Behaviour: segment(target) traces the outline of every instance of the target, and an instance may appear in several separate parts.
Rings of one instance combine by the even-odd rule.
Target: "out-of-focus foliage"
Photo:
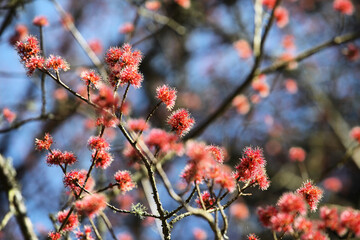
[[[254,195],[240,199],[238,204],[246,204],[230,212],[229,239],[242,239],[253,231],[262,239],[273,239],[270,231],[261,227],[256,215],[256,208],[262,205],[275,204],[283,192],[293,191],[301,186],[304,180],[311,179],[319,186],[325,189],[324,197],[320,203],[359,208],[360,198],[360,157],[354,153],[358,143],[352,141],[349,134],[351,128],[360,124],[360,64],[359,53],[360,41],[356,39],[348,43],[328,47],[301,61],[290,63],[286,68],[261,75],[241,93],[243,97],[229,106],[224,113],[195,138],[227,148],[226,164],[235,167],[245,146],[258,146],[263,148],[271,185],[267,191],[250,190]],[[67,20],[71,19],[102,62],[107,49],[128,42],[144,54],[140,69],[144,77],[141,89],[130,88],[128,95],[132,118],[145,117],[157,103],[156,87],[166,84],[177,89],[178,95],[175,108],[187,108],[195,120],[195,129],[212,113],[244,82],[254,63],[253,51],[254,27],[254,1],[229,0],[157,1],[63,0],[59,2],[68,13]],[[45,155],[35,151],[34,140],[49,132],[53,135],[57,148],[75,152],[79,160],[75,167],[88,169],[91,153],[87,148],[87,139],[96,133],[90,121],[95,114],[49,78],[46,78],[47,111],[55,116],[56,120],[34,121],[0,135],[0,154],[13,159],[28,207],[28,211],[39,236],[45,236],[53,227],[47,213],[55,214],[67,202],[60,169],[46,166]],[[16,122],[36,116],[41,110],[40,71],[28,78],[10,41],[19,40],[24,32],[22,25],[26,26],[29,34],[39,36],[38,28],[32,25],[33,17],[41,15],[48,17],[49,26],[44,27],[44,39],[45,53],[53,53],[67,60],[71,68],[61,78],[76,91],[87,92],[79,74],[86,68],[94,68],[92,62],[64,26],[64,22],[52,1],[39,0],[13,7],[13,1],[0,2],[0,23],[4,28],[0,36],[0,107],[2,114],[0,129],[6,129]],[[333,8],[333,1],[311,0],[283,0],[280,5],[288,12],[288,23],[282,23],[279,15],[269,33],[264,48],[260,71],[282,60],[288,60],[337,36],[360,31],[360,3],[353,0],[354,11],[351,15],[343,14]],[[109,211],[108,215],[116,233],[123,236],[130,232],[134,239],[160,239],[153,220],[115,214]],[[110,140],[115,161],[104,171],[96,171],[94,176],[101,185],[119,169],[134,169],[122,153],[125,143],[124,137],[115,128],[105,130],[105,137]],[[205,229],[212,238],[210,229],[202,219],[190,217],[174,226],[172,239],[194,239],[199,229]],[[112,196],[114,205],[130,210],[131,204],[141,202],[146,205],[143,191],[139,190]],[[175,158],[164,166],[173,184],[181,189],[180,173],[187,159]],[[165,107],[157,109],[150,121],[152,126],[170,130],[166,123],[169,113]],[[21,239],[20,231],[15,224],[8,224],[0,233],[0,239]],[[166,190],[160,185],[159,191],[166,209],[170,210],[178,205],[167,196]],[[307,153],[302,162],[288,154],[291,147],[301,147]],[[0,219],[9,211],[5,192],[0,192]],[[262,33],[271,13],[265,5],[262,15],[263,22]]]

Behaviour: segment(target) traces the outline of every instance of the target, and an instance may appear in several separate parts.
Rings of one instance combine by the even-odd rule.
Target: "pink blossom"
[[[89,46],[94,53],[97,54],[101,54],[103,51],[103,47],[101,41],[98,39],[91,39],[93,40],[89,40]]]
[[[36,145],[35,149],[38,150],[45,150],[43,149],[49,150],[53,142],[53,140],[52,136],[48,133],[46,133],[43,139],[44,140],[37,139],[36,137],[35,141],[35,145]]]
[[[266,227],[271,227],[272,223],[271,222],[271,217],[276,215],[278,212],[278,210],[273,206],[268,206],[264,207],[259,207],[257,210],[257,214],[261,223]]]
[[[203,191],[205,192],[201,193],[201,198],[203,202],[206,209],[212,208],[214,205],[216,200],[213,196],[212,198],[210,194],[208,191]],[[196,201],[197,205],[198,203],[199,208],[202,208],[201,202],[199,198],[197,198]]]
[[[177,4],[186,9],[190,8],[191,4],[191,1],[189,0],[174,0]]]
[[[243,182],[250,181],[259,184],[260,188],[263,190],[267,189],[269,185],[269,181],[265,171],[265,166],[266,162],[263,156],[262,149],[258,148],[254,149],[250,147],[246,147],[244,151],[243,156],[240,160],[240,163],[236,167],[237,171],[235,173],[234,177],[239,180]]]
[[[206,240],[208,237],[206,231],[202,230],[204,229],[198,228],[194,228],[193,231],[193,235],[195,240]]]
[[[106,207],[106,198],[104,195],[100,194],[94,194],[90,195],[86,195],[82,200],[75,201],[75,207],[79,214],[89,216],[87,217],[92,218],[97,215],[98,215],[100,211],[103,211]]]
[[[296,46],[294,42],[295,37],[292,35],[288,34],[284,36],[282,40],[282,45],[285,49],[289,50],[293,50],[296,49]]]
[[[354,7],[351,1],[349,0],[334,0],[333,5],[334,10],[335,10],[343,14],[348,15],[352,15],[354,11]]]
[[[123,34],[127,34],[133,32],[135,28],[134,27],[133,23],[129,22],[128,22],[124,23],[124,24],[120,26],[119,31],[119,32]]]
[[[113,158],[110,153],[103,149],[99,150],[97,150],[93,152],[92,157],[93,161],[95,161],[95,165],[96,167],[100,167],[104,169],[105,169],[108,167],[109,167],[113,160]]]
[[[260,238],[254,234],[250,234],[247,236],[247,240],[260,240]]]
[[[249,209],[246,204],[241,202],[242,203],[235,203],[230,206],[230,214],[236,218],[236,219],[245,220],[249,218],[250,214]]]
[[[290,94],[294,94],[297,93],[298,89],[297,82],[293,79],[286,79],[284,83],[285,83],[285,87],[288,93],[289,92]]]
[[[82,81],[83,80],[86,84],[86,85],[90,85],[91,82],[94,86],[98,86],[98,84],[101,79],[99,75],[95,73],[94,69],[89,71],[83,71],[80,76]]]
[[[12,112],[10,109],[6,108],[4,108],[3,111],[3,116],[6,120],[8,123],[12,123],[15,119],[16,117],[16,113]]]
[[[47,69],[52,69],[56,71],[58,71],[60,69],[67,71],[69,69],[69,65],[62,57],[58,56],[50,55],[49,59],[48,57],[45,64]]]
[[[340,179],[336,177],[329,177],[324,180],[323,183],[324,188],[330,191],[334,192],[338,192],[342,189],[343,185]]]
[[[352,128],[350,132],[350,137],[354,139],[355,140],[360,143],[360,126],[356,126]]]
[[[137,132],[144,131],[150,128],[149,123],[146,122],[145,119],[139,118],[141,119],[129,119],[127,123],[128,128],[133,131]]]
[[[306,181],[301,188],[297,189],[297,191],[296,192],[301,195],[308,204],[310,207],[311,211],[316,211],[317,207],[318,204],[323,195],[323,191],[319,188],[313,185],[311,181]]]
[[[262,98],[264,98],[268,96],[270,91],[270,88],[266,80],[266,76],[264,74],[260,74],[252,83],[252,88],[259,93]]]
[[[71,213],[67,221],[62,230],[65,231],[70,231],[77,227],[79,223],[77,214]],[[57,218],[61,225],[63,223],[67,216],[69,212],[69,210],[66,210],[62,211],[57,214]]]
[[[49,24],[48,19],[44,16],[36,16],[33,20],[33,24],[36,26],[42,27],[50,25]]]
[[[298,214],[298,213],[302,215],[306,214],[306,204],[302,197],[296,194],[292,193],[284,193],[279,199],[277,203],[277,205],[279,209],[279,211],[294,215]]]
[[[153,11],[157,11],[161,6],[161,2],[156,0],[149,0],[145,2],[145,7],[149,10]]]
[[[66,187],[67,187],[72,191],[74,191],[77,195],[80,193],[81,189],[78,185],[82,186],[84,185],[87,174],[87,171],[85,170],[73,170],[69,172],[64,176],[63,182],[65,186]],[[95,183],[94,182],[94,181],[90,176],[85,187],[86,190],[91,191],[93,188]]]
[[[252,50],[249,44],[246,40],[241,39],[233,43],[233,46],[237,52],[240,57],[241,58],[246,59],[251,57],[252,55]]]
[[[132,190],[135,186],[135,184],[132,180],[130,173],[127,171],[117,171],[114,176],[114,177],[116,181],[119,185],[118,187],[122,192],[126,192]]]
[[[195,121],[192,117],[191,119],[189,112],[186,110],[181,108],[176,111],[173,112],[168,119],[167,122],[172,128],[172,130],[176,132],[179,136],[182,136],[186,134],[191,128],[194,125]]]
[[[275,10],[274,16],[276,21],[276,23],[279,28],[283,28],[284,27],[288,24],[289,20],[289,15],[287,9],[283,7],[277,7]]]
[[[246,96],[241,94],[242,95],[238,95],[233,99],[232,104],[236,109],[238,113],[244,115],[248,113],[250,109],[250,104]]]
[[[74,164],[77,160],[75,155],[73,153],[65,151],[66,152],[62,152],[59,150],[52,150],[47,156],[47,164],[52,165],[57,165],[66,164],[70,165]]]
[[[157,87],[156,92],[157,93],[156,97],[160,100],[167,106],[168,110],[170,110],[174,107],[176,98],[176,90],[166,85],[162,85],[162,86]]]
[[[105,150],[109,150],[110,146],[109,144],[104,138],[96,136],[97,137],[93,136],[89,138],[88,143],[89,148],[93,150],[99,150],[97,151]]]
[[[21,24],[17,24],[19,25],[16,25],[14,34],[9,38],[9,42],[11,45],[15,45],[18,41],[22,41],[27,37],[28,33],[28,29],[25,25]]]
[[[273,9],[275,5],[276,1],[277,0],[262,0],[262,4],[268,8],[269,9]]]
[[[304,161],[306,157],[306,153],[304,149],[300,147],[291,147],[289,150],[289,157],[291,161],[296,162],[302,162]]]

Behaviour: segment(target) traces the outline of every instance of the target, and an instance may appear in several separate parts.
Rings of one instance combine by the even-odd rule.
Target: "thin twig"
[[[206,211],[206,207],[202,198],[202,195],[200,191],[199,185],[195,182],[195,187],[197,191],[199,199],[199,200],[204,211],[205,209]]]
[[[147,124],[154,113],[159,106],[161,105],[162,101],[159,101],[154,107],[148,115],[145,121],[145,124]],[[141,129],[141,130],[136,138],[135,142],[139,141],[138,140],[141,136],[144,130],[145,129]]]
[[[355,32],[335,37],[332,39],[314,47],[302,53],[290,60],[277,62],[270,66],[256,72],[251,71],[243,83],[236,88],[233,93],[228,96],[215,111],[208,116],[200,125],[188,133],[183,139],[187,140],[197,136],[203,132],[206,128],[226,111],[230,106],[232,101],[235,97],[246,89],[250,84],[254,76],[261,74],[269,74],[283,69],[287,67],[289,63],[294,62],[298,62],[303,60],[321,51],[330,47],[335,46],[349,42],[360,38],[360,32]],[[265,41],[263,39],[262,43]]]
[[[46,76],[44,72],[42,72],[41,77],[41,97],[42,101],[41,112],[41,116],[45,116],[46,114],[46,95],[45,82],[45,78]],[[42,56],[45,57],[44,41],[43,34],[43,27],[41,26],[39,26],[40,38],[40,47]]]
[[[233,100],[237,95],[245,90],[250,84],[255,76],[262,59],[264,45],[271,27],[274,20],[274,13],[276,8],[281,0],[277,0],[275,4],[274,8],[271,13],[269,21],[265,28],[263,36],[261,42],[260,47],[260,51],[259,55],[255,56],[255,60],[252,68],[250,72],[247,76],[244,82],[235,89],[231,94],[227,96],[216,110],[212,113],[201,123],[183,138],[185,141],[195,137],[202,133],[206,128],[226,111],[230,107]]]
[[[48,115],[42,116],[41,115],[37,117],[30,118],[20,121],[13,123],[10,127],[6,128],[0,130],[0,134],[8,132],[18,128],[28,123],[36,121],[40,121],[49,119],[50,120],[56,120],[56,119],[53,115],[49,114]]]
[[[121,103],[120,108],[119,118],[120,122],[122,120],[123,110],[123,106],[127,96],[129,90],[130,84],[131,83],[128,83],[125,90]],[[116,93],[116,90],[115,91]]]
[[[140,15],[144,17],[149,18],[159,23],[167,26],[172,29],[180,35],[182,35],[186,34],[186,28],[171,18],[168,17],[160,14],[156,12],[150,11],[143,7],[138,7],[138,10],[137,10]]]
[[[171,217],[178,212],[184,207],[184,205],[189,203],[192,198],[195,194],[196,192],[196,188],[194,187],[192,191],[188,197],[184,202],[185,203],[181,205],[169,213],[166,217],[169,218]]]
[[[100,73],[103,79],[106,80],[107,78],[107,73],[105,68],[98,57],[97,56],[79,31],[74,24],[73,21],[66,21],[66,26],[69,31],[85,52],[96,67],[97,69]],[[60,4],[55,0],[51,0],[54,4],[57,11],[58,11],[62,18],[66,18],[67,14]]]
[[[104,222],[108,229],[110,233],[110,234],[114,240],[117,240],[117,238],[115,234],[111,223],[107,216],[102,212],[100,212],[100,216]]]
[[[89,217],[89,221],[95,233],[96,237],[100,240],[102,240],[102,238],[99,232],[92,219],[90,218]]]

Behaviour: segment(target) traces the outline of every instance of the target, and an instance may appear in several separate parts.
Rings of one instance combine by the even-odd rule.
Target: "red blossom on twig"
[[[188,111],[184,109],[178,109],[178,110],[172,113],[169,117],[167,121],[167,123],[171,126],[173,131],[174,131],[180,136],[182,136],[186,134],[191,128],[194,125],[195,121],[194,119],[190,117],[190,115]]]

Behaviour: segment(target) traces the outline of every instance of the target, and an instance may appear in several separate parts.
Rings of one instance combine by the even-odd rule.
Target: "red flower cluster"
[[[113,47],[109,49],[106,54],[105,60],[110,70],[110,81],[113,86],[117,86],[119,82],[122,85],[126,84],[130,84],[137,88],[141,86],[141,81],[142,83],[143,78],[142,74],[138,72],[139,65],[142,57],[140,51],[133,51],[129,44],[125,44],[120,48]]]
[[[85,81],[86,85],[88,85],[92,84],[96,87],[97,87],[100,80],[101,80],[100,76],[96,74],[94,70],[89,70],[91,71],[83,71],[80,75],[81,79],[84,81]]]
[[[67,221],[62,230],[65,231],[69,231],[73,230],[77,227],[79,223],[77,214],[71,213]],[[69,212],[69,210],[65,210],[63,211],[62,211],[57,214],[57,218],[60,224],[62,224],[66,218]]]
[[[120,26],[119,31],[120,33],[127,34],[133,32],[135,28],[133,24],[134,23],[128,22],[124,23],[124,24]]]
[[[62,57],[58,56],[50,55],[47,59],[45,64],[47,69],[53,69],[55,71],[59,71],[61,69],[65,71],[67,71],[69,69],[69,65]]]
[[[300,214],[301,215],[305,215],[307,211],[306,203],[302,197],[302,196],[289,192],[291,193],[284,193],[279,199],[277,203],[278,208],[280,212],[283,212],[292,215]]]
[[[173,112],[169,117],[167,121],[168,124],[172,127],[172,131],[174,131],[180,136],[182,136],[186,134],[191,128],[194,125],[195,121],[194,119],[190,117],[190,115],[188,111],[184,109],[177,109],[179,110]]]
[[[38,150],[45,150],[43,149],[49,150],[53,142],[53,140],[52,136],[48,133],[46,133],[43,140],[37,139],[35,139],[35,146],[36,144],[35,149]]]
[[[104,210],[107,205],[106,204],[106,198],[104,195],[100,194],[94,194],[90,195],[87,195],[81,200],[76,201],[75,206],[75,207],[79,214],[89,216],[87,217],[91,218],[97,215],[100,211]]]
[[[11,123],[15,120],[16,116],[16,113],[12,112],[10,109],[6,108],[4,108],[3,111],[3,116],[6,120],[7,122]]]
[[[36,26],[42,27],[50,25],[49,24],[48,19],[44,16],[36,16],[33,20],[33,24]]]
[[[15,45],[18,41],[22,41],[26,38],[28,34],[28,30],[26,26],[22,24],[17,24],[15,28],[15,32],[13,34],[9,39],[9,43],[12,45]]]
[[[108,151],[110,149],[110,145],[109,144],[104,138],[100,137],[90,137],[89,141],[88,139],[88,144],[89,148],[93,150],[92,156],[92,160],[95,161],[95,165],[96,167],[100,167],[104,169],[108,167],[112,162],[113,161],[113,157],[111,155]]]
[[[81,189],[76,183],[77,183],[81,186],[83,186],[84,185],[87,174],[87,171],[85,170],[77,171],[79,170],[75,170],[68,172],[64,177],[63,182],[65,186],[70,188],[70,190],[78,195],[80,193]],[[86,190],[91,191],[94,186],[94,181],[90,176],[85,187]]]
[[[221,164],[213,153],[212,147],[207,146],[203,143],[195,142],[188,142],[187,147],[186,155],[190,158],[181,175],[181,176],[188,184],[194,182],[201,183],[204,179],[214,181],[214,183],[225,189],[230,192],[234,191],[236,184],[232,174],[231,170],[228,166]]]
[[[360,126],[356,126],[352,128],[350,132],[350,137],[357,141],[359,144],[360,142]]]
[[[112,155],[107,151],[103,149],[103,150],[98,151],[94,151],[92,155],[92,158],[94,162],[95,160],[95,165],[96,167],[100,167],[104,169],[105,169],[110,166],[111,162],[112,164],[113,159]]]
[[[247,59],[251,57],[253,53],[251,47],[247,41],[243,39],[241,39],[233,43],[233,46],[235,49],[240,58],[245,59]]]
[[[135,186],[135,184],[132,180],[130,173],[127,171],[117,171],[114,176],[114,177],[116,181],[119,185],[118,187],[122,192],[126,192],[132,190]]]
[[[173,89],[166,85],[162,85],[164,86],[157,87],[156,92],[157,92],[157,96],[156,97],[160,100],[167,106],[168,110],[170,110],[174,107],[176,98],[177,97],[176,95],[177,91],[174,89]]]
[[[27,74],[29,75],[33,75],[32,74],[36,69],[40,69],[44,68],[44,65],[45,61],[43,57],[39,56],[35,56],[31,58],[25,63],[25,66],[28,70]]]
[[[266,162],[263,156],[262,149],[258,148],[254,149],[250,147],[246,147],[244,151],[243,157],[240,159],[240,163],[236,167],[237,170],[235,174],[235,178],[242,182],[246,182],[250,181],[250,183],[257,183],[262,190],[266,190],[269,186],[270,182],[267,177],[265,168]]]
[[[15,46],[18,53],[21,59],[21,61],[24,65],[27,70],[27,73],[30,77],[36,69],[40,69],[44,68],[44,62],[45,62],[44,58],[40,56],[40,50],[39,43],[36,37],[32,36],[28,36],[23,42],[17,42]]]
[[[334,10],[335,10],[343,14],[348,15],[352,15],[354,11],[354,7],[351,1],[349,0],[334,0],[333,5]]]
[[[297,232],[300,236],[301,239],[322,239],[326,239],[326,236],[323,231],[324,228],[319,224],[315,224],[315,222],[306,218],[307,208],[307,202],[311,210],[317,209],[316,208],[317,203],[321,196],[322,192],[320,189],[314,186],[309,181],[304,183],[304,187],[299,188],[295,193],[286,193],[281,196],[277,203],[277,207],[272,206],[260,207],[258,208],[257,213],[260,221],[264,226],[272,229],[273,231],[285,233],[292,233]],[[310,238],[313,236],[316,236],[320,238]],[[328,224],[332,224],[328,220]]]
[[[109,150],[110,145],[109,144],[104,138],[96,136],[97,137],[94,136],[90,137],[88,141],[88,145],[91,150],[99,150],[97,151],[104,150]]]
[[[207,149],[213,156],[217,162],[222,163],[224,162],[224,158],[223,149],[222,149],[218,146],[210,145],[206,147],[206,151]]]
[[[143,131],[147,130],[150,126],[149,127],[149,123],[146,122],[145,119],[139,118],[141,119],[130,119],[127,121],[127,125],[130,130],[137,132]]]
[[[276,23],[279,28],[283,28],[284,27],[288,24],[289,20],[289,14],[286,8],[282,7],[278,7],[275,9],[274,16]]]
[[[342,53],[346,56],[348,60],[353,61],[357,61],[360,57],[360,51],[358,47],[355,44],[351,43],[347,45],[345,49],[343,49]]]
[[[214,207],[215,201],[216,201],[214,197],[211,197],[210,193],[208,191],[204,191],[201,195],[201,198],[203,202],[206,209],[210,209],[210,208]],[[195,200],[199,207],[200,208],[202,208],[201,202],[199,198],[198,198]]]
[[[57,165],[66,164],[70,165],[74,164],[77,160],[75,155],[73,153],[65,151],[64,153],[59,150],[52,150],[47,156],[47,164],[52,165]]]
[[[149,148],[151,150],[155,153],[157,151],[161,151],[157,154],[161,153],[166,154],[170,152],[176,152],[179,156],[183,151],[183,146],[181,142],[178,142],[178,136],[172,133],[169,133],[161,129],[153,128],[145,137],[145,142]]]
[[[304,161],[306,157],[306,153],[304,149],[300,147],[291,147],[289,150],[289,157],[291,161],[296,162],[302,162]]]
[[[277,0],[262,0],[262,4],[268,8],[269,9],[273,9],[275,5],[276,1]]]
[[[48,236],[49,238],[49,239],[53,240],[57,240],[61,239],[61,234],[57,232],[49,232]]]
[[[113,110],[114,106],[116,108],[118,104],[119,100],[120,99],[116,96],[114,96],[113,90],[105,85],[103,85],[100,89],[98,95],[95,95],[92,100],[92,101],[101,108],[97,110],[103,110],[101,109],[108,110]]]
[[[306,181],[301,188],[299,188],[296,192],[301,195],[303,196],[303,197],[310,207],[311,211],[316,211],[317,207],[318,204],[321,198],[322,198],[323,192],[321,189],[313,185],[311,181]]]
[[[259,93],[262,98],[264,98],[268,96],[270,92],[270,88],[266,80],[266,75],[262,74],[255,78],[254,81],[252,83],[252,88]]]
[[[254,234],[250,234],[249,236],[248,234],[248,240],[260,240],[260,238]]]
[[[84,228],[84,232],[78,231],[75,232],[76,236],[78,240],[94,240],[94,239],[91,234],[91,230],[92,231],[90,226],[85,225]]]
[[[244,115],[248,113],[250,109],[250,104],[247,97],[246,96],[241,94],[237,96],[233,99],[232,104],[236,109],[238,113]]]
[[[359,237],[360,235],[360,211],[357,211],[353,209],[349,208],[341,213],[340,218],[341,224],[350,231],[354,233],[356,237]]]

